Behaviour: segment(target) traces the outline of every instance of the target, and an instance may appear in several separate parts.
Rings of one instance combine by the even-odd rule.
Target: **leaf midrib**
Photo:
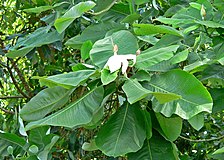
[[[69,92],[73,92],[71,91],[72,90],[68,91],[64,94],[63,95],[59,100],[59,98],[55,101],[54,101],[43,107],[39,107],[35,110],[31,110],[32,114],[34,112],[38,112],[38,111],[49,107],[50,106],[55,104],[62,100],[63,98],[67,96]],[[26,113],[22,115],[30,114],[30,112]]]
[[[121,127],[120,129],[116,140],[114,149],[113,154],[114,155],[116,151],[118,141],[119,141],[121,133],[123,129],[124,124],[126,119],[127,114],[129,105],[127,104],[124,116]]]
[[[95,89],[94,89],[84,96],[77,101],[76,102],[76,103],[72,104],[74,105],[71,105],[63,110],[64,111],[59,112],[54,115],[53,115],[49,118],[46,117],[45,121],[43,118],[44,121],[40,123],[39,124],[39,125],[43,124],[51,119],[52,119],[61,114],[65,112],[71,108],[75,105],[77,105],[79,103],[93,92],[97,89],[99,89],[97,88]]]
[[[150,145],[149,141],[147,141],[147,145],[150,158],[150,160],[154,160],[152,158],[152,155]]]
[[[168,91],[151,83],[148,84],[151,85],[151,86],[163,91],[167,93],[174,93],[169,91]],[[192,102],[182,97],[184,96],[180,95],[181,96],[180,99],[182,99],[182,100],[194,105],[198,106],[202,104],[198,104],[194,102]],[[174,94],[176,94],[175,92]],[[178,93],[177,95],[179,95]]]
[[[138,62],[138,63],[153,59],[155,57],[157,57],[164,54],[173,53],[173,51],[168,51],[166,52],[161,52],[155,55],[151,56],[149,56],[148,58],[144,58],[141,60],[136,62]],[[149,52],[142,55],[151,54],[156,54],[154,53],[159,52],[160,49],[157,49],[153,51],[150,52],[152,53]],[[164,49],[164,51],[169,47],[164,47],[166,48],[161,49],[163,51]]]

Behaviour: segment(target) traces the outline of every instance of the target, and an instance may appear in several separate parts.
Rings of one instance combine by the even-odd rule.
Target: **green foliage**
[[[88,2],[81,2],[78,4],[74,6],[66,12],[65,13],[64,15],[57,19],[55,21],[54,25],[59,33],[62,33],[75,19],[81,16],[81,15],[95,6],[95,3],[91,1],[86,1]]]
[[[32,122],[29,123],[26,127],[27,130],[41,126],[47,125],[58,126],[63,126],[71,128],[84,124],[88,124],[92,120],[94,112],[101,106],[101,104],[103,97],[104,92],[102,87],[97,87],[99,88],[94,89],[78,100],[72,103],[66,107],[42,119]],[[44,108],[40,108],[40,110],[44,110]],[[32,108],[32,107],[33,106],[29,107]],[[38,113],[41,114],[41,112]],[[32,116],[32,114],[29,115]]]
[[[96,138],[96,146],[105,154],[109,156],[113,156],[116,157],[120,155],[123,155],[130,152],[135,152],[141,148],[143,144],[146,137],[146,132],[144,129],[144,118],[141,111],[138,106],[132,105],[127,104],[129,103],[124,103],[121,107],[116,113],[112,115],[108,121],[99,131]]]
[[[165,159],[173,160],[180,159],[223,159],[224,101],[224,74],[223,70],[224,58],[224,12],[222,0],[199,0],[191,1],[183,0],[179,1],[169,0],[99,0],[95,1],[47,0],[2,0],[0,4],[0,100],[0,159],[39,159],[43,160],[54,159],[123,159],[133,160],[144,159],[150,160]]]

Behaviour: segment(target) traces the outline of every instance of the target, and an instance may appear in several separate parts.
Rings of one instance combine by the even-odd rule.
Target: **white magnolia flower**
[[[109,67],[110,72],[112,73],[120,69],[121,67],[122,69],[122,73],[125,74],[128,67],[128,60],[133,60],[133,62],[132,67],[136,62],[136,55],[132,54],[124,55],[117,55],[118,47],[117,45],[114,45],[114,55],[109,58],[105,66],[104,67],[104,68]],[[135,53],[139,53],[140,52],[139,50]]]

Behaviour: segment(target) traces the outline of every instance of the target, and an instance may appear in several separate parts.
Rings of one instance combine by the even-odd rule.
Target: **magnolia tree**
[[[204,0],[192,1],[184,0],[180,1],[170,0],[118,0],[75,1],[47,0],[18,1],[2,0],[1,5],[1,21],[2,29],[0,65],[2,95],[1,110],[0,152],[3,159],[38,159],[42,160],[53,159],[106,159],[110,157],[132,160],[185,159],[222,159],[224,150],[223,145],[223,113],[224,83],[223,79],[224,49],[224,0]],[[10,23],[10,17],[16,19]]]

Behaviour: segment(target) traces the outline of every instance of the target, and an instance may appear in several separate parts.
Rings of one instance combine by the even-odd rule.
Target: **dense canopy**
[[[0,7],[0,159],[42,160],[87,159],[98,159],[151,160],[165,159],[170,160],[183,159],[223,159],[224,155],[224,18],[224,0],[28,0],[0,0]]]

